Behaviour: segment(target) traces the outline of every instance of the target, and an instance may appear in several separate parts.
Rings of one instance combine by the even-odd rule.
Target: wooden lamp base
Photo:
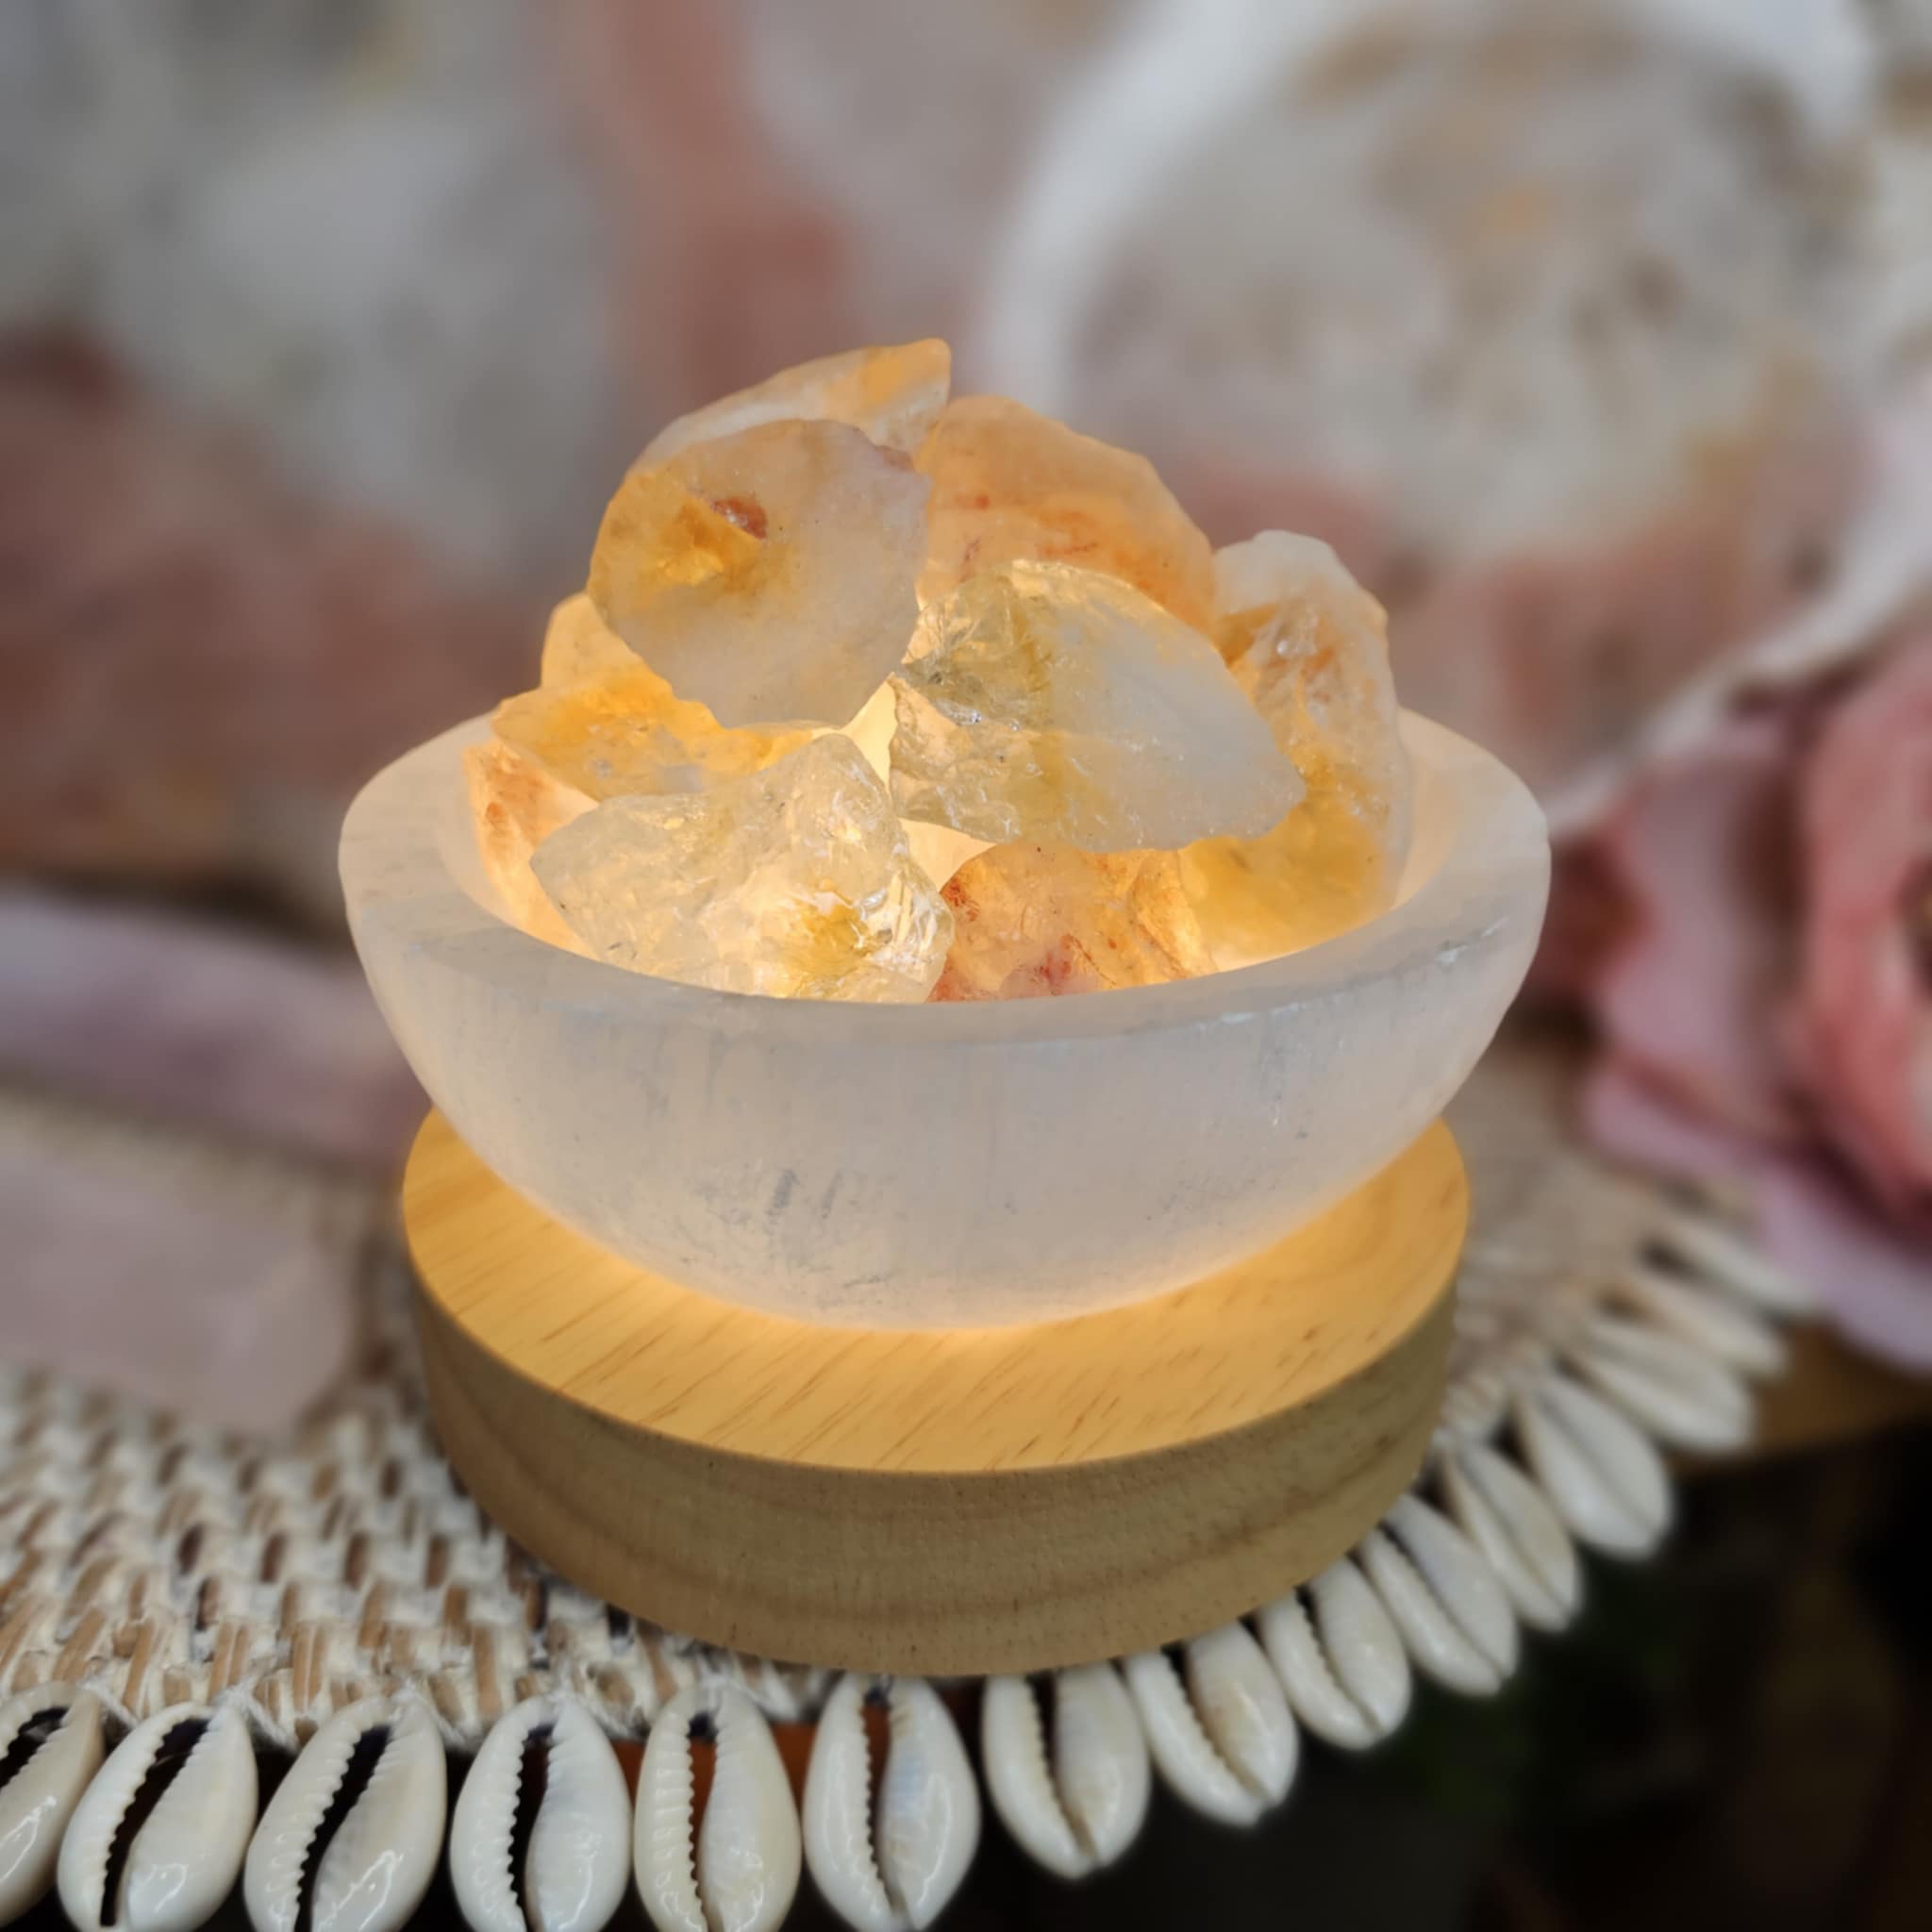
[[[413,1148],[403,1195],[430,1395],[445,1450],[479,1501],[510,1535],[577,1585],[667,1628],[768,1656],[854,1669],[936,1674],[1027,1672],[1140,1651],[1212,1627],[1269,1601],[1350,1549],[1413,1478],[1438,1418],[1468,1189],[1454,1141],[1439,1123],[1369,1184],[1285,1241],[1183,1291],[1102,1314],[1041,1325],[974,1331],[838,1330],[725,1305],[644,1272],[563,1227],[500,1180],[432,1113]]]

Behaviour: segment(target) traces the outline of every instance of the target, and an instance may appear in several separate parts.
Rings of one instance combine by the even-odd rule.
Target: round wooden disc
[[[577,1585],[668,1628],[758,1654],[848,1668],[942,1674],[1020,1672],[1131,1653],[1215,1626],[1274,1597],[1350,1549],[1415,1474],[1438,1415],[1468,1190],[1454,1141],[1440,1123],[1363,1189],[1276,1246],[1177,1292],[1106,1313],[1049,1324],[971,1331],[837,1329],[728,1306],[643,1272],[566,1229],[501,1181],[433,1114],[416,1141],[404,1188],[429,1390],[445,1449],[473,1491],[509,1534]]]

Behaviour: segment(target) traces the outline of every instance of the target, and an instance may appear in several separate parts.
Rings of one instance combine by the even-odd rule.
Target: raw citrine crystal
[[[501,704],[492,719],[496,735],[557,778],[599,801],[632,792],[657,793],[691,791],[766,767],[805,743],[815,733],[812,725],[724,730],[702,704],[678,699],[665,681],[626,649],[626,663],[596,679],[523,693]]]
[[[1219,965],[1237,966],[1319,941],[1375,915],[1391,904],[1410,836],[1410,775],[1388,660],[1385,614],[1324,542],[1281,532],[1267,532],[1216,555],[1222,610],[1216,635],[1237,682],[1266,720],[1278,747],[1294,761],[1307,786],[1305,800],[1266,836],[1257,839],[1218,838],[1191,845],[1181,855],[1183,882]]]
[[[872,1002],[923,1001],[943,965],[953,920],[937,889],[913,861],[886,788],[853,742],[828,732],[764,770],[691,794],[615,798],[561,829],[538,851],[533,869],[555,907],[592,956],[643,973],[729,991]]]
[[[554,608],[545,630],[539,680],[544,690],[591,681],[637,667],[642,660],[603,623],[588,594],[582,591],[563,600]]]
[[[1214,834],[1256,835],[1274,826],[1301,794],[1295,771],[1208,640],[1117,578],[1064,565],[1011,562],[980,573],[924,611],[906,662],[895,680],[898,725],[891,742],[892,790],[902,816],[940,824],[989,842],[1029,841],[1108,851],[1177,846]]]
[[[889,776],[891,741],[896,725],[896,703],[890,682],[883,683],[854,717],[842,727],[844,736],[852,740],[883,780]]]
[[[592,799],[550,776],[538,764],[501,742],[491,741],[467,747],[462,760],[482,866],[514,923],[531,936],[575,950],[584,950],[549,901],[532,871],[529,861],[537,846],[566,824],[592,808]]]
[[[965,861],[987,848],[987,842],[942,825],[914,819],[903,819],[903,824],[913,858],[935,885],[943,885]],[[881,779],[890,779],[890,745],[896,726],[896,697],[891,684],[885,684],[845,727],[844,735],[852,739]]]
[[[932,999],[945,1001],[1036,997],[1164,983],[1214,970],[1191,908],[1179,886],[1176,854],[1159,851],[1092,853],[1070,847],[1013,843],[995,846],[964,864],[943,890],[955,920],[953,943]]]
[[[929,549],[919,585],[921,599],[931,600],[990,566],[1014,560],[1069,563],[1122,579],[1188,624],[1206,628],[1214,612],[1214,570],[1210,546],[1144,458],[1084,436],[1001,396],[970,396],[947,405],[918,457],[918,467],[932,479]]]
[[[901,819],[911,854],[923,872],[937,885],[943,886],[971,859],[991,848],[988,842],[945,826],[915,819]]]
[[[654,438],[639,460],[645,465],[658,463],[689,446],[763,423],[792,418],[841,422],[860,430],[874,443],[910,455],[916,453],[947,400],[951,371],[951,350],[943,341],[929,339],[900,345],[868,347],[810,360],[675,420]]]
[[[660,464],[631,471],[608,507],[592,555],[588,588],[600,617],[684,698],[700,702],[725,726],[805,720],[837,728],[852,718],[904,655],[917,612],[914,584],[924,550],[926,485],[901,455],[879,448],[857,428],[832,422],[787,420],[763,424],[686,447]]]

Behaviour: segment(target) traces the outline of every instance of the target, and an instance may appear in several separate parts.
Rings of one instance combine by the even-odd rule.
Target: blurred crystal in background
[[[797,359],[860,341],[950,336],[962,389],[995,388],[1148,454],[1217,541],[1271,525],[1325,536],[1388,604],[1402,695],[1516,762],[1557,812],[1568,860],[1537,997],[1590,1021],[1605,1043],[1587,1122],[1621,1153],[1724,1174],[1872,1345],[1932,1362],[1931,717],[1923,699],[1932,506],[1932,5],[1857,0],[1002,0],[937,8],[887,0],[19,0],[0,12],[0,1106],[77,1108],[102,1128],[60,1137],[75,1204],[113,1183],[125,1121],[384,1173],[399,1156],[414,1099],[341,947],[332,841],[354,788],[405,745],[532,682],[543,611],[582,582],[591,532],[624,465],[669,416]],[[149,1387],[111,1327],[44,1320],[45,1269],[0,1287],[10,1349]],[[168,1278],[245,1301],[260,1258],[210,1211],[153,1216]],[[128,1249],[49,1201],[20,1237],[110,1280]],[[267,1407],[297,1408],[333,1370],[324,1348],[275,1355]],[[0,1193],[26,1187],[47,1154],[0,1133]],[[341,1238],[290,1225],[316,1280]]]

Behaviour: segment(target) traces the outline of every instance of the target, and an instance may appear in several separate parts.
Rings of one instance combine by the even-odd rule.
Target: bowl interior
[[[712,992],[575,955],[527,934],[517,924],[481,861],[459,767],[463,749],[491,739],[489,718],[468,719],[407,757],[423,758],[435,781],[416,820],[441,872],[480,913],[552,960],[567,962],[573,981],[581,968],[603,981],[605,996],[620,1000],[640,987],[726,1001],[743,1000],[783,1011],[853,1016],[890,1024],[889,1016],[909,1010],[939,1025],[977,1015],[991,1023],[991,1031],[1019,1034],[1085,1030],[1074,1023],[1092,1016],[1093,998],[901,1007],[785,1000],[759,995]],[[1138,1008],[1175,1004],[1179,995],[1240,999],[1240,989],[1254,975],[1278,983],[1295,963],[1293,977],[1317,977],[1326,969],[1342,971],[1341,955],[1359,949],[1361,937],[1390,929],[1397,915],[1441,885],[1468,822],[1470,765],[1452,747],[1485,763],[1521,795],[1509,801],[1537,814],[1520,813],[1526,842],[1535,847],[1545,840],[1541,817],[1529,795],[1503,768],[1462,739],[1415,713],[1402,713],[1401,727],[1414,770],[1413,834],[1391,907],[1363,926],[1255,964],[1166,986],[1108,992],[1104,1006],[1129,999]]]

